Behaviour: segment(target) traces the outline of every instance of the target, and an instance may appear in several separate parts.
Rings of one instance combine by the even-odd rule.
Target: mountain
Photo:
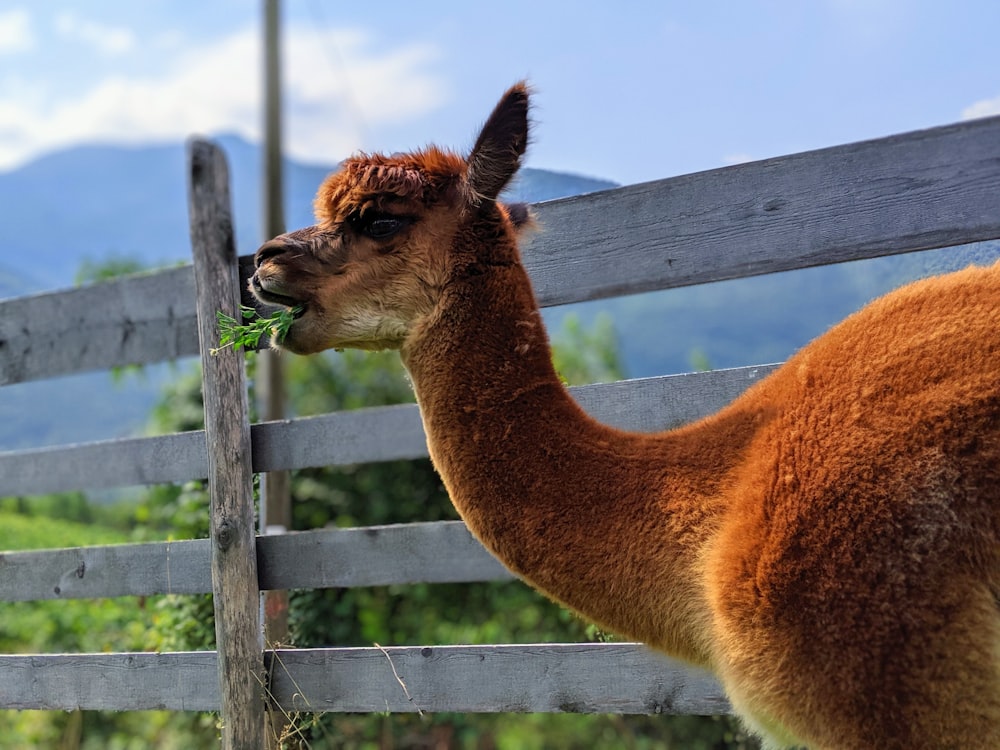
[[[83,260],[97,261],[114,256],[133,258],[150,267],[190,261],[186,188],[186,157],[183,143],[150,147],[82,146],[46,155],[16,170],[0,173],[0,200],[6,218],[0,225],[0,247],[6,248],[0,259],[0,295],[9,296],[70,286]],[[251,252],[262,240],[260,223],[260,149],[235,135],[217,138],[229,160],[237,245],[241,253]],[[527,168],[509,193],[513,199],[532,202],[614,187],[612,182]],[[286,222],[289,229],[312,224],[312,201],[318,184],[336,165],[314,165],[285,160]]]

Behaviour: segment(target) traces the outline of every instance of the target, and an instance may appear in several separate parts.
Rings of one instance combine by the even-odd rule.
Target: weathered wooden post
[[[222,150],[206,141],[194,140],[188,144],[189,174],[189,210],[203,376],[202,377],[211,502],[212,575],[224,750],[262,750],[265,746],[264,678],[256,555],[249,413],[243,352],[227,350],[213,356],[209,351],[218,344],[217,310],[239,319],[240,298],[237,256],[234,243],[227,166]]]

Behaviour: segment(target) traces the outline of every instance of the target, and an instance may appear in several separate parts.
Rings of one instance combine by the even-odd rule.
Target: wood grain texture
[[[209,469],[203,431],[146,438],[114,440],[62,447],[0,452],[0,496],[176,482],[205,478]],[[252,468],[256,472],[427,457],[426,441],[416,405],[402,405],[372,408],[252,425]],[[716,411],[775,368],[775,364],[641,379],[571,388],[572,395],[596,418],[623,429],[653,431],[671,428]]]
[[[211,498],[212,579],[224,748],[265,748],[260,618],[255,545],[255,526],[248,398],[244,354],[230,349],[213,356],[210,352],[218,343],[217,311],[239,318],[238,274],[230,207],[228,169],[221,149],[207,142],[195,140],[189,144],[189,206],[200,346],[202,353],[202,388],[204,397],[209,489]]]
[[[261,589],[323,588],[373,586],[397,584],[474,582],[511,580],[515,577],[473,537],[462,521],[446,521],[313,531],[263,537],[259,540]]]
[[[880,139],[729,167],[536,205],[542,229],[524,247],[525,262],[543,306],[560,304],[1000,238],[1000,219],[993,200],[1000,191],[1000,116]],[[0,385],[62,374],[197,354],[190,269],[176,269],[144,278],[121,279],[85,289],[0,301]],[[240,259],[242,283],[252,270],[248,254]]]
[[[204,430],[155,437],[120,439],[5,452],[0,452],[0,496],[39,494],[68,491],[76,489],[98,489],[114,487],[181,482],[206,478],[209,472]]]
[[[87,286],[0,301],[0,386],[69,374],[135,364],[147,364],[199,354],[194,303],[194,281],[191,267],[187,266],[97,283]]]
[[[541,303],[556,304],[688,285],[992,239],[1000,236],[1000,219],[994,198],[1000,191],[1000,116],[703,172],[540,205],[536,208],[542,230],[523,252]]]
[[[532,645],[357,648],[280,651],[273,653],[272,691],[278,703],[287,709],[320,712],[426,711],[489,712],[555,712],[645,714],[725,714],[731,710],[722,690],[709,674],[688,667],[637,644],[540,644]],[[410,701],[393,673],[393,667],[412,697]]]
[[[537,644],[531,645],[310,649],[267,652],[273,697],[285,710],[307,712],[442,712],[558,712],[642,714],[729,714],[730,706],[716,681],[708,674],[686,666],[636,644]],[[215,652],[0,656],[0,704],[3,708],[73,710],[219,710],[219,695],[215,677],[217,661]],[[393,673],[393,666],[412,697],[409,701]]]
[[[124,653],[36,655],[0,655],[0,707],[10,709],[77,710],[143,710],[218,711],[220,706],[217,672],[217,656],[215,652],[187,652],[183,653]]]
[[[448,521],[309,531],[257,537],[256,543],[260,589],[340,588],[397,584],[475,582],[510,580],[514,577],[475,540],[461,521]],[[198,594],[212,592],[210,539],[33,551],[0,553],[0,601],[11,602],[56,599],[101,598],[166,594]]]
[[[125,596],[146,596],[160,594],[194,594],[211,592],[210,539],[193,540],[0,553],[0,600],[9,602],[54,599],[103,598]]]

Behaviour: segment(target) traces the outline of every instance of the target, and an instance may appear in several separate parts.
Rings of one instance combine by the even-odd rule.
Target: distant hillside
[[[761,276],[580,304],[547,311],[546,318],[554,329],[569,311],[588,321],[601,313],[609,315],[620,338],[621,350],[630,378],[690,371],[706,364],[715,369],[783,361],[801,347],[874,298],[916,279],[963,268],[971,264],[987,265],[1000,258],[1000,240],[971,245]]]
[[[152,267],[190,261],[187,209],[185,151],[183,143],[151,147],[82,146],[46,155],[16,170],[0,173],[0,205],[4,206],[4,220],[0,225],[0,295],[9,296],[71,285],[82,261],[118,256],[135,258]],[[251,252],[261,242],[260,148],[232,135],[218,138],[229,158],[237,244],[242,253]],[[612,182],[527,168],[510,191],[510,199],[533,202],[614,187]],[[336,165],[311,165],[289,160],[285,163],[286,221],[289,229],[312,224],[312,201],[318,184]]]

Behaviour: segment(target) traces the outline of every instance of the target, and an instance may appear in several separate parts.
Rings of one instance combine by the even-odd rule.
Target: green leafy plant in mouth
[[[220,335],[218,348],[209,349],[212,356],[228,348],[238,349],[242,347],[248,350],[257,348],[262,337],[270,338],[274,335],[278,342],[282,341],[299,313],[303,310],[302,306],[279,309],[267,317],[259,317],[256,308],[240,305],[240,317],[247,322],[243,323],[221,311],[216,312]]]

